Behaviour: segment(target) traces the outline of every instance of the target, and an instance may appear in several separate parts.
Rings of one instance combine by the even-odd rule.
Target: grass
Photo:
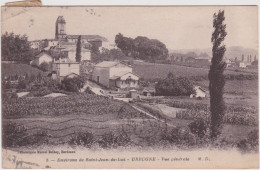
[[[167,74],[170,72],[171,72],[176,76],[190,77],[195,76],[202,76],[207,77],[209,70],[208,68],[200,68],[190,67],[177,65],[163,64],[144,63],[146,62],[142,63],[137,63],[133,64],[133,72],[143,78],[147,79],[151,79],[166,78]],[[237,72],[234,70],[229,70],[229,69],[225,71],[225,74],[229,74],[238,75],[243,73],[244,74],[254,74],[254,72]]]
[[[253,106],[257,108],[258,108],[258,80],[229,80],[231,81],[226,81],[226,83],[224,89],[225,90],[224,97],[226,103],[232,105],[237,106],[235,105],[242,106]],[[205,80],[203,81],[197,81],[196,84],[204,88],[204,89],[208,89],[209,81]]]
[[[19,76],[23,76],[27,73],[29,76],[33,74],[36,75],[40,73],[43,74],[45,73],[40,70],[36,68],[26,64],[24,64],[2,63],[2,75],[7,76],[13,76],[17,75]]]

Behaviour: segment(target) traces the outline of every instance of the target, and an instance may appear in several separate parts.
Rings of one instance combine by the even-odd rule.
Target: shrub
[[[69,142],[70,145],[79,145],[90,148],[94,142],[94,137],[92,133],[88,132],[80,132],[78,133],[71,138]]]
[[[39,69],[40,69],[45,72],[48,71],[50,71],[52,68],[51,63],[48,63],[44,62],[40,64]]]
[[[196,144],[196,136],[193,135],[188,128],[178,127],[175,128],[174,127],[170,133],[163,134],[162,139],[165,140],[166,140],[173,144],[184,146],[192,146]]]
[[[22,137],[27,136],[27,129],[23,126],[17,126],[17,124],[13,123],[7,123],[9,124],[4,124],[2,128],[3,129],[2,140],[3,144],[2,142],[3,147],[10,147],[21,146],[21,143],[19,143],[19,139],[24,138]]]
[[[26,81],[24,80],[19,80],[18,83],[17,88],[20,89],[25,89],[26,87]]]
[[[185,77],[177,77],[179,78],[174,77],[172,73],[169,73],[167,78],[163,80],[161,80],[155,85],[156,95],[170,96],[174,96],[189,95],[193,93],[193,85],[189,79]]]
[[[19,126],[15,123],[7,123],[9,124],[4,124],[2,130],[3,128],[3,134],[2,138],[3,144],[2,142],[3,147],[15,147],[31,145],[38,145],[46,143],[48,143],[48,135],[47,131],[39,132],[36,133],[32,135],[28,135],[27,130],[27,128],[23,126]]]
[[[82,88],[84,84],[84,80],[83,78],[79,76],[80,77],[69,78],[65,78],[62,82],[62,88],[67,91],[72,92],[78,92],[80,88]]]
[[[254,129],[256,130],[253,130],[248,134],[246,139],[243,139],[238,142],[237,145],[238,148],[243,151],[258,151],[259,149],[258,150],[259,144],[259,134],[258,129]]]
[[[98,142],[101,147],[104,148],[115,148],[119,146],[127,146],[130,142],[131,140],[127,133],[122,132],[117,135],[115,133],[111,132],[107,133],[103,135],[102,136],[101,140]]]
[[[247,139],[248,140],[250,145],[251,145],[251,147],[258,150],[257,148],[259,145],[259,133],[258,129],[255,129],[253,130],[248,134]]]
[[[196,120],[190,123],[188,126],[191,132],[192,133],[196,135],[200,138],[203,138],[206,134],[208,130],[209,126],[209,123],[205,120],[201,119],[197,119],[199,120]]]
[[[3,92],[2,95],[2,101],[5,102],[11,102],[16,100],[17,98],[18,100],[18,96],[17,93],[13,92],[15,93],[9,93]]]

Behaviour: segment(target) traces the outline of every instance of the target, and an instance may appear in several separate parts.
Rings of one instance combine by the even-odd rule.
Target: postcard
[[[155,169],[195,169],[199,168],[216,169],[238,169],[259,168],[258,61],[258,6],[252,6],[50,6],[18,7],[2,6],[1,11],[1,38],[2,138],[2,168],[31,168],[35,169],[50,168],[97,169],[101,168],[112,169]]]

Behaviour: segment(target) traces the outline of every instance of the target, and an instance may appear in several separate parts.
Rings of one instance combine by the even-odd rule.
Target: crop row
[[[78,94],[76,95],[72,95],[64,97],[50,98],[45,98],[41,97],[37,98],[21,98],[9,100],[3,102],[3,113],[4,117],[20,117],[30,115],[55,115],[74,114],[78,114],[82,113],[89,114],[99,114],[99,115],[112,113],[116,114],[120,114],[120,116],[129,115],[136,116],[140,113],[127,104],[120,101],[115,101],[101,96],[97,96],[88,94]]]

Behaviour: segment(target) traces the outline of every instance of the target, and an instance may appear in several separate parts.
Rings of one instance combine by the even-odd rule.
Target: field
[[[207,68],[199,68],[182,66],[178,65],[162,64],[156,64],[148,63],[142,62],[144,63],[137,63],[133,64],[133,72],[143,78],[148,79],[166,78],[167,74],[170,72],[171,72],[176,76],[190,77],[193,76],[207,76],[209,71],[209,69]],[[255,72],[244,72],[232,70],[227,70],[226,69],[225,74],[229,74],[236,75],[243,73],[244,74],[255,74]]]

